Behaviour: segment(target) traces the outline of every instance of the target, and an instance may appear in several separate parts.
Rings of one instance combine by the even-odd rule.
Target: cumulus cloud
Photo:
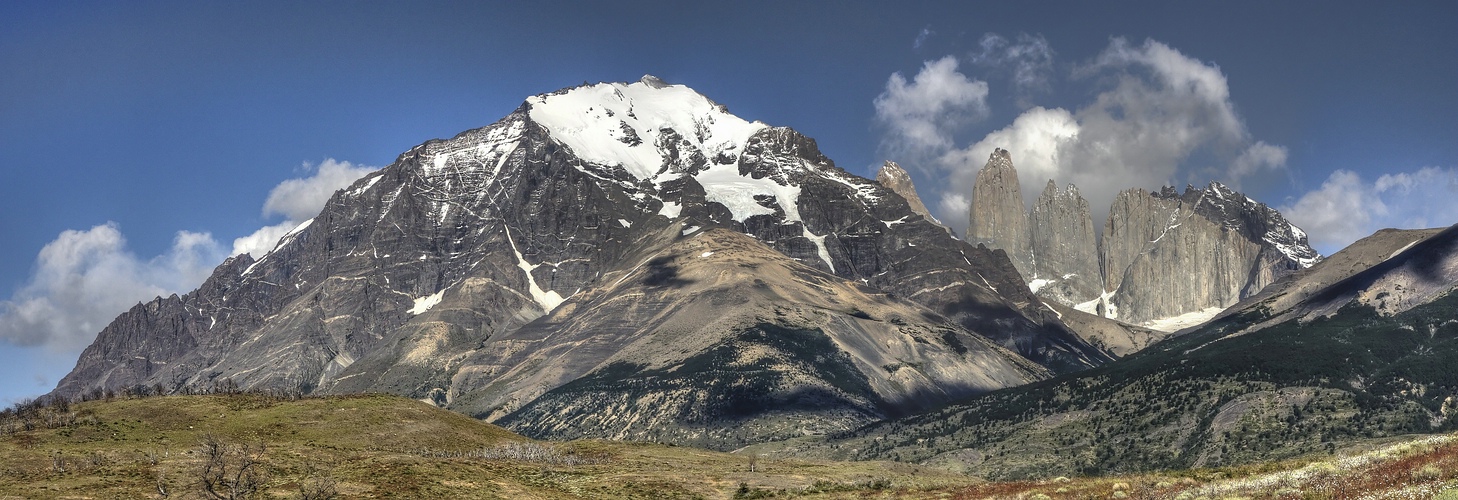
[[[1077,139],[1082,128],[1071,113],[1060,108],[1051,109],[1035,107],[1017,117],[1011,125],[988,134],[983,140],[967,148],[948,151],[937,162],[950,180],[944,185],[947,189],[939,195],[939,206],[943,212],[937,216],[951,227],[960,230],[968,225],[969,197],[978,171],[987,161],[994,149],[1001,148],[1009,151],[1019,172],[1020,182],[1025,191],[1034,190],[1041,193],[1042,185],[1036,179],[1058,178],[1068,143]]]
[[[251,234],[234,240],[232,255],[247,253],[258,259],[273,249],[279,239],[304,221],[318,215],[330,197],[338,190],[348,186],[377,168],[329,158],[317,165],[305,163],[302,170],[312,174],[307,177],[285,180],[271,190],[264,204],[263,213],[264,217],[283,216],[285,220],[262,228]]]
[[[376,168],[328,158],[318,165],[304,164],[302,169],[313,174],[307,177],[285,180],[271,190],[264,204],[263,212],[265,216],[282,215],[289,219],[301,221],[316,216],[334,192],[347,186],[367,174],[373,172]]]
[[[248,235],[233,240],[233,248],[229,255],[240,255],[246,253],[256,259],[261,258],[274,248],[279,240],[290,231],[300,224],[290,219],[273,225],[263,227]]]
[[[937,201],[936,211],[945,215],[937,219],[948,227],[956,228],[959,233],[961,229],[967,227],[969,222],[969,209],[971,201],[969,195],[955,192],[945,192],[940,195]]]
[[[901,73],[893,73],[888,79],[885,90],[873,101],[878,121],[887,127],[888,137],[882,144],[900,158],[920,157],[929,152],[939,152],[954,146],[952,133],[965,123],[984,118],[988,112],[986,101],[988,90],[986,82],[970,79],[958,71],[958,63],[955,57],[948,56],[934,61],[927,61],[915,77],[909,82]]]
[[[1420,228],[1448,226],[1458,222],[1458,203],[1452,202],[1458,195],[1458,168],[1425,167],[1415,171],[1385,174],[1370,183],[1354,172],[1345,169],[1333,172],[1318,189],[1305,193],[1293,202],[1278,208],[1292,222],[1307,231],[1314,247],[1323,253],[1330,254],[1363,237],[1383,228]]]
[[[1137,45],[1116,37],[1098,56],[1071,69],[1070,82],[1091,88],[1092,100],[1072,110],[1031,106],[1005,126],[966,146],[950,145],[957,121],[920,120],[915,136],[935,139],[913,141],[910,134],[891,134],[887,141],[904,147],[884,147],[882,152],[950,180],[931,186],[932,197],[941,200],[936,216],[958,228],[966,220],[965,207],[952,211],[941,207],[970,192],[977,173],[995,148],[1008,149],[1018,170],[1026,203],[1032,203],[1048,179],[1075,184],[1089,201],[1095,220],[1101,222],[1117,192],[1132,187],[1154,188],[1183,181],[1201,183],[1211,179],[1238,186],[1244,179],[1285,169],[1287,149],[1252,138],[1231,100],[1227,79],[1218,66],[1189,56],[1153,39]],[[982,52],[973,56],[974,61],[1018,67],[1015,79],[1033,84],[1051,76],[1053,51],[1041,37],[1020,36],[1016,43],[991,34],[983,39]],[[920,146],[922,155],[896,155]],[[1202,166],[1192,165],[1197,156]]]
[[[1231,186],[1239,189],[1243,180],[1264,171],[1277,170],[1284,168],[1287,160],[1288,150],[1283,146],[1276,146],[1268,144],[1263,141],[1258,141],[1249,147],[1235,159],[1230,168],[1227,177]]]
[[[58,351],[76,351],[88,344],[116,315],[139,302],[174,293],[184,293],[203,281],[224,257],[223,248],[207,233],[177,232],[170,250],[149,260],[140,258],[128,250],[123,236],[115,223],[106,223],[84,231],[66,230],[41,250],[36,260],[34,276],[9,299],[0,303],[0,339],[20,346],[41,346]]]
[[[31,276],[8,300],[0,301],[0,341],[14,345],[40,348],[49,352],[73,354],[86,346],[102,328],[133,305],[160,296],[185,293],[199,286],[227,256],[247,252],[259,258],[270,249],[283,234],[319,212],[331,194],[375,169],[330,159],[316,165],[304,164],[308,176],[281,182],[270,193],[262,208],[265,216],[283,216],[285,220],[233,241],[232,254],[208,232],[177,231],[169,251],[147,259],[131,252],[118,225],[110,222],[84,230],[66,230],[40,250]]]

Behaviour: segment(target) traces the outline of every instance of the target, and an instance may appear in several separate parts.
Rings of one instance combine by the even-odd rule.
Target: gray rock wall
[[[1095,232],[1087,201],[1080,196],[1076,186],[1071,184],[1065,189],[1058,189],[1054,181],[1050,180],[1033,207],[1030,216],[1032,252],[1034,256],[1034,278],[1046,280],[1046,284],[1039,290],[1038,295],[1064,305],[1078,304],[1101,296],[1103,286]]]
[[[886,161],[876,175],[876,181],[888,189],[903,197],[907,202],[912,211],[933,222],[938,222],[929,212],[918,195],[909,174],[894,161]]]
[[[990,156],[984,167],[979,171],[973,191],[969,216],[969,226],[965,234],[967,241],[1006,251],[1017,271],[1026,278],[1033,275],[1033,258],[1029,228],[1028,214],[1024,205],[1017,174],[1009,151],[997,148]]]

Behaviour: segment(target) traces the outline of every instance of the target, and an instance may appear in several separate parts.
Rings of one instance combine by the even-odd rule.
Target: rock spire
[[[966,232],[967,242],[1005,250],[1020,274],[1027,278],[1033,275],[1033,256],[1031,248],[1028,215],[1024,205],[1016,170],[1009,152],[999,148],[992,153],[984,167],[979,171],[974,188],[969,216],[969,226]]]

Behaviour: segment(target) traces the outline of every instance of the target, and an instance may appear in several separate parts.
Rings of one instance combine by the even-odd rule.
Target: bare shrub
[[[260,460],[265,450],[263,444],[251,445],[232,445],[224,443],[215,436],[208,434],[203,436],[199,448],[202,460],[198,470],[198,485],[204,497],[211,499],[236,499],[247,498],[258,492],[266,479]]]
[[[606,456],[580,454],[575,452],[563,453],[555,447],[532,442],[512,442],[491,447],[465,451],[421,450],[418,455],[429,458],[456,458],[490,460],[505,460],[567,466],[600,464],[606,461]]]
[[[54,452],[51,458],[51,467],[53,473],[60,474],[67,472],[68,468],[68,462],[64,456],[59,452]]]
[[[308,477],[300,485],[300,500],[329,500],[338,498],[337,484],[332,478],[326,477]]]

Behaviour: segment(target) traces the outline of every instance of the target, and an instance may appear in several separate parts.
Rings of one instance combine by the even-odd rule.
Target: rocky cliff
[[[1018,271],[1025,277],[1033,275],[1033,257],[1029,229],[1028,214],[1024,204],[1016,171],[1010,153],[1002,149],[996,149],[979,172],[974,186],[969,214],[969,226],[965,234],[968,242],[1005,251]]]
[[[1435,231],[1384,231],[1358,242],[1232,307],[1232,312],[1198,328],[1149,347],[1133,357],[1084,373],[985,395],[937,411],[863,428],[817,447],[797,442],[800,457],[820,450],[823,456],[914,461],[994,477],[1043,477],[1060,474],[1213,467],[1330,453],[1336,447],[1411,434],[1458,431],[1458,388],[1453,382],[1452,360],[1458,357],[1458,322],[1453,319],[1458,297],[1458,225]],[[1213,188],[1191,191],[1190,201],[1199,199],[1199,191],[1216,198]]]
[[[105,328],[54,392],[62,396],[141,385],[177,390],[229,381],[243,388],[276,388],[323,393],[378,391],[405,395],[494,420],[512,419],[513,428],[528,434],[655,437],[718,446],[754,439],[846,427],[980,392],[1098,365],[1110,358],[1075,335],[1028,290],[1006,255],[964,243],[911,210],[906,200],[874,182],[846,173],[821,154],[813,140],[789,129],[742,120],[691,89],[646,77],[642,82],[586,85],[528,98],[517,110],[492,125],[414,147],[389,166],[336,193],[318,216],[302,224],[256,261],[244,255],[226,261],[197,291],[140,304]],[[713,386],[714,401],[685,400],[690,382]],[[588,391],[592,404],[568,406],[563,391]],[[733,423],[733,430],[711,436],[698,432],[717,419]],[[560,419],[515,418],[552,408]],[[630,422],[665,430],[651,435],[642,427],[603,428]]]
[[[1132,323],[1174,329],[1197,324],[1287,275],[1316,263],[1321,257],[1307,244],[1306,235],[1273,209],[1213,181],[1206,189],[1187,187],[1182,195],[1167,187],[1158,193],[1132,189],[1119,194],[1105,227],[1103,267],[1109,298],[1101,303],[1106,316]],[[1095,310],[1092,304],[1084,304],[1083,310]]]
[[[1079,194],[1077,187],[1071,184],[1065,189],[1058,189],[1054,181],[1050,180],[1033,206],[1030,216],[1031,249],[1035,260],[1030,285],[1039,296],[1064,305],[1078,304],[1100,297],[1103,289],[1096,236],[1087,201]]]
[[[886,161],[876,174],[876,181],[886,188],[903,197],[912,211],[933,222],[940,224],[930,213],[920,199],[909,174],[894,161]]]
[[[971,209],[970,241],[1006,250],[1032,290],[1043,299],[1123,322],[1170,332],[1208,320],[1222,309],[1256,293],[1285,275],[1309,267],[1322,258],[1308,245],[1305,233],[1284,219],[1279,212],[1216,182],[1204,188],[1188,187],[1182,194],[1169,186],[1156,193],[1137,188],[1121,192],[1113,201],[1101,235],[1095,233],[1087,202],[1072,185],[1060,190],[1051,179],[1024,220],[1013,213],[1022,207],[1015,168],[1007,152],[998,149],[978,176]],[[1017,228],[1026,221],[1026,233]]]

